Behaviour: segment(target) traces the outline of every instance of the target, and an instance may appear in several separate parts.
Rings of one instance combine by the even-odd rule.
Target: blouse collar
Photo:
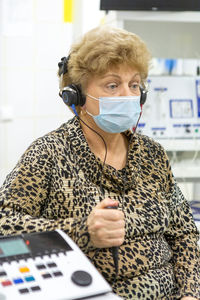
[[[76,162],[82,170],[86,178],[98,185],[99,185],[101,179],[103,188],[120,191],[124,189],[124,181],[126,188],[130,187],[136,184],[137,179],[140,173],[140,145],[138,135],[134,134],[130,131],[123,132],[127,137],[129,141],[129,146],[127,163],[125,167],[121,170],[117,170],[113,167],[105,163],[103,167],[103,162],[91,151],[83,132],[79,120],[76,116],[68,122],[68,135],[70,142],[71,151],[75,154],[76,158]],[[101,175],[103,169],[103,175]]]

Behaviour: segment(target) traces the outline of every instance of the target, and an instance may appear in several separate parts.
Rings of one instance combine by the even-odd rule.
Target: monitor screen
[[[101,0],[100,3],[100,10],[151,10],[170,11],[199,11],[200,9],[200,1],[198,0]]]

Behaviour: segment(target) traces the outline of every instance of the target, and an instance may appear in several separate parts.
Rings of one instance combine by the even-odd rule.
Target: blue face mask
[[[91,98],[99,101],[99,115],[93,115],[87,111],[88,114],[92,116],[94,120],[98,127],[99,127],[106,132],[115,133],[120,133],[132,128],[136,126],[137,123],[140,116],[141,111],[140,100],[140,96],[132,96],[110,97],[102,97],[96,98],[88,94],[87,95]]]

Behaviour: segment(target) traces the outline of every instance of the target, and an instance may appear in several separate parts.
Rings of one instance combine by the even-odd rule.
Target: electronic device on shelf
[[[138,132],[142,133],[155,139],[200,139],[200,76],[150,76],[148,79],[149,87],[149,91],[147,96],[147,100],[143,108],[143,112],[138,127]]]
[[[31,300],[35,299],[40,300],[61,300],[90,298],[97,297],[97,299],[120,299],[113,294],[109,285],[75,243],[62,230],[56,230],[47,232],[25,234],[13,236],[0,237],[0,300],[18,300],[20,299]]]
[[[166,0],[164,1],[156,0],[107,0],[101,0],[100,3],[100,10],[143,10],[164,11],[199,11],[200,9],[200,4],[198,0]]]

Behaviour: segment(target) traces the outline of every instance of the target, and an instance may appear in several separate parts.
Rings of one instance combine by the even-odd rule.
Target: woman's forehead
[[[126,65],[119,65],[121,66],[107,68],[109,69],[108,70],[102,74],[97,74],[90,76],[89,77],[87,82],[86,87],[89,85],[98,81],[106,80],[107,79],[117,79],[121,79],[129,81],[132,80],[141,80],[141,78],[140,74],[136,68]]]
[[[133,74],[135,73],[139,73],[136,67],[135,66],[131,66],[127,64],[122,64],[115,66],[111,66],[106,72],[105,74],[112,73],[116,74],[125,73],[129,73]]]
[[[96,79],[100,79],[113,78],[125,78],[129,79],[140,78],[140,74],[137,69],[128,67],[123,67],[119,68],[112,68],[110,69],[105,73],[97,77]]]

